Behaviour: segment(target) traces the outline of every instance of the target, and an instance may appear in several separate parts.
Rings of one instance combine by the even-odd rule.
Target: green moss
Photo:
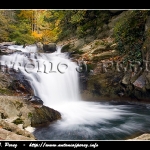
[[[11,123],[13,123],[17,125],[19,124],[23,124],[23,120],[19,118],[18,118]]]
[[[113,43],[105,41],[104,41],[96,41],[95,44],[95,46],[102,45],[103,45],[107,47],[111,47],[109,46]]]
[[[15,103],[14,103],[17,109],[18,110],[19,110],[23,107],[23,103],[19,102],[20,101],[15,101]]]
[[[32,118],[33,116],[33,115],[30,111],[28,114],[28,118]]]
[[[64,45],[61,50],[61,52],[69,52],[70,48],[70,44],[66,44],[68,45]]]
[[[87,64],[87,71],[89,74],[90,70],[94,70],[97,65],[96,63],[89,63],[91,64]]]
[[[12,91],[6,88],[0,88],[0,94],[3,95],[12,95],[14,93]]]
[[[95,43],[95,47],[96,46],[100,45],[100,41],[96,41]],[[103,44],[102,43],[102,45],[103,45]]]
[[[84,52],[82,50],[76,49],[74,50],[74,54],[83,54]]]

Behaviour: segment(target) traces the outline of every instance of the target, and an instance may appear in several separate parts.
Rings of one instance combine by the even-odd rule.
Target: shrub
[[[115,42],[117,42],[117,48],[116,48],[120,53],[122,55],[126,55],[125,60],[125,61],[132,60],[138,61],[142,61],[142,54],[141,49],[145,38],[144,34],[145,28],[145,24],[149,11],[147,10],[129,10],[124,17],[120,18],[120,19],[116,24],[114,28],[114,34]]]

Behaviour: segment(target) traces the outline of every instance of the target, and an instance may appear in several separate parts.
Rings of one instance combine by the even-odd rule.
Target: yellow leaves
[[[61,20],[59,19],[57,20],[56,21],[55,25],[57,28],[60,24]]]
[[[21,10],[20,14],[18,14],[18,17],[22,17],[27,19],[32,18],[33,14],[33,11],[35,10]]]
[[[57,36],[55,35],[57,35],[54,31],[48,30],[42,30],[42,32],[41,30],[39,34],[37,31],[32,32],[32,35],[36,40],[44,42],[45,44],[50,42],[54,42],[57,38]]]
[[[55,35],[54,34],[51,30],[44,30],[43,33],[43,35],[47,37],[51,37]]]
[[[18,15],[19,19],[25,21],[26,24],[30,26],[29,27],[30,31],[32,31],[32,34],[28,33],[33,36],[36,41],[40,41],[44,43],[48,42],[55,42],[53,41],[57,40],[58,36],[61,32],[61,26],[60,28],[61,19],[64,15],[63,11],[45,10],[22,10],[17,13],[19,13]]]
[[[49,42],[53,42],[55,39],[55,35],[53,31],[49,30],[45,30],[41,33],[43,33],[43,39],[45,43]]]
[[[33,34],[32,35],[35,39],[40,40],[42,39],[43,35],[42,33],[38,33],[35,31],[31,33]]]

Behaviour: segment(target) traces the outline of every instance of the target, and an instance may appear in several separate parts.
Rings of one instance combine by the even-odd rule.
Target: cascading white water
[[[11,55],[2,56],[1,59],[2,65],[6,64],[10,67],[12,67],[12,64],[15,63],[14,67],[17,71],[19,69],[26,77],[29,80],[34,91],[35,96],[41,97],[40,98],[44,101],[44,105],[46,105],[52,107],[53,104],[59,104],[63,102],[63,103],[74,100],[79,100],[80,98],[79,93],[78,76],[78,72],[76,71],[77,65],[75,62],[72,62],[68,59],[66,54],[62,54],[61,51],[61,47],[59,46],[57,47],[57,51],[53,53],[46,54],[42,53],[37,53],[37,51],[36,46],[32,45],[33,46],[26,46],[24,49],[23,46],[11,45],[13,46],[9,46],[9,49],[15,49],[20,50],[24,53],[14,53]]]
[[[29,52],[27,53],[32,52],[37,52],[37,47],[35,45],[31,45],[23,47],[23,45],[12,45],[8,46],[9,49],[16,50],[20,50],[22,52]]]
[[[65,54],[61,54],[57,52],[56,53],[50,54],[40,54],[40,55],[39,57],[38,55],[36,60],[38,60],[36,69],[29,75],[29,73],[25,72],[25,76],[28,76],[32,78],[32,82],[35,93],[35,95],[40,97],[44,102],[44,105],[51,106],[49,107],[54,107],[53,104],[59,105],[57,104],[63,103],[74,100],[78,100],[80,99],[79,94],[78,75],[77,71],[76,70],[77,65],[73,62],[70,61]]]
[[[53,53],[39,53],[34,45],[28,46],[24,48],[21,46],[13,45],[8,47],[11,49],[17,49],[23,52],[18,53],[14,53],[10,55],[4,55],[0,57],[1,65],[7,64],[8,67],[13,68],[22,72],[31,84],[34,91],[34,95],[42,99],[45,105],[57,110],[61,113],[62,119],[58,121],[53,125],[51,125],[51,128],[46,130],[46,132],[41,131],[37,132],[39,139],[52,139],[57,140],[62,139],[105,139],[105,135],[109,134],[110,137],[115,138],[118,133],[120,133],[128,135],[135,130],[136,131],[143,130],[143,122],[150,120],[149,116],[144,115],[140,115],[137,113],[132,112],[133,108],[129,106],[123,105],[112,105],[107,103],[93,102],[88,102],[82,101],[80,97],[79,86],[79,74],[76,69],[79,67],[76,63],[71,61],[65,53],[61,53],[61,47],[58,47],[57,51]],[[136,121],[138,117],[143,119],[138,125],[137,129],[134,129],[137,125]],[[113,122],[120,122],[114,126]]]

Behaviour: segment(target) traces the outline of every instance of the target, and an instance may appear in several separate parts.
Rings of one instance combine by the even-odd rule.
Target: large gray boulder
[[[8,139],[9,137],[4,134],[6,133],[11,136],[12,137],[8,140],[12,139],[13,141],[14,138],[17,139],[18,137],[18,140],[23,139],[34,139],[34,136],[33,136],[26,131],[26,128],[30,127],[34,128],[40,125],[48,124],[61,118],[61,114],[58,111],[46,106],[39,104],[38,105],[29,100],[25,99],[21,96],[0,96],[0,129],[5,129],[0,132],[4,132],[2,133],[0,133],[0,139]],[[11,132],[7,132],[10,131],[14,133],[15,134],[9,133]],[[21,136],[16,136],[18,135],[23,135]],[[13,139],[13,134],[14,135],[14,137]],[[5,130],[7,130],[8,131],[4,131]]]

